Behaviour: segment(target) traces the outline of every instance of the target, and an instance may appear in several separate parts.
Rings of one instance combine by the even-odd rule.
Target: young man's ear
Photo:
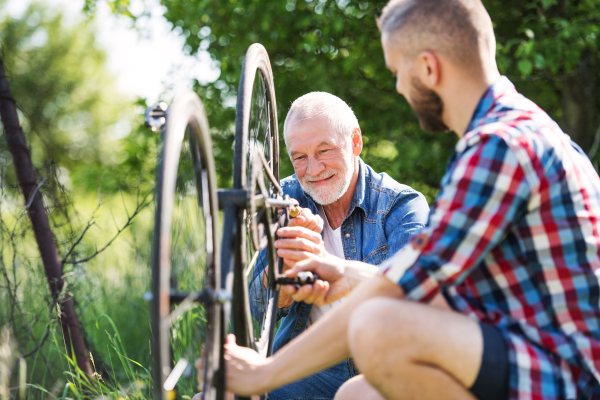
[[[436,86],[439,82],[441,77],[440,74],[441,74],[440,61],[436,54],[430,51],[422,51],[417,58],[416,63],[417,69],[417,73],[422,83],[429,89],[431,89]]]
[[[355,156],[359,156],[361,154],[363,145],[362,138],[362,136],[360,128],[355,128],[355,129],[352,134],[352,147],[353,153]]]

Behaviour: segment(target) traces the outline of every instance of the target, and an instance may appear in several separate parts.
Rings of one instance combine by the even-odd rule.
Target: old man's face
[[[355,167],[355,157],[353,153],[353,145],[352,138],[334,131],[326,117],[317,117],[300,121],[291,121],[287,128],[286,137],[288,151],[298,179],[304,191],[312,197],[314,201],[322,205],[327,205],[335,202],[346,192],[351,182]]]

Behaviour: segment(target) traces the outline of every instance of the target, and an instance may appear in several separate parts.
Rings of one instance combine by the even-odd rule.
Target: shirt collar
[[[471,120],[464,135],[458,141],[455,147],[455,151],[452,157],[449,165],[452,164],[457,155],[479,142],[481,138],[480,132],[477,128],[482,126],[489,122],[488,115],[496,106],[501,97],[511,92],[516,93],[516,89],[510,80],[505,76],[501,76],[498,80],[489,87],[483,95],[474,112]]]
[[[515,88],[511,81],[505,76],[501,76],[498,80],[489,87],[480,100],[473,114],[473,116],[465,134],[471,131],[484,123],[485,116],[491,111],[500,97],[509,91],[514,91]]]

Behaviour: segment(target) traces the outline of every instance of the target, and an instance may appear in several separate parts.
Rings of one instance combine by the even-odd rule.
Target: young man
[[[491,20],[479,0],[399,0],[388,3],[379,21],[386,65],[397,76],[397,91],[405,96],[425,129],[432,131],[452,130],[460,136],[426,227],[373,277],[362,282],[340,305],[270,359],[262,359],[250,350],[237,347],[230,337],[226,346],[228,389],[240,393],[261,393],[313,373],[352,354],[363,376],[354,378],[342,387],[335,398],[390,399],[586,399],[600,391],[600,286],[596,273],[600,273],[600,180],[586,156],[541,109],[518,93],[508,79],[500,76],[495,61],[495,42]],[[312,285],[325,292],[313,301],[320,305],[343,297],[362,279],[351,274],[358,263],[347,262],[339,266],[322,257],[298,262],[287,274],[305,270],[316,271],[325,281]],[[457,313],[431,307],[426,303],[440,290]],[[314,288],[304,287],[292,295],[298,301],[310,295]]]

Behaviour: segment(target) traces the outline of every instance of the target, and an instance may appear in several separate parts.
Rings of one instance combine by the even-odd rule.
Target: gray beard
[[[305,178],[299,181],[302,188],[316,203],[323,206],[331,204],[340,199],[347,191],[351,182],[354,170],[355,163],[353,155],[350,165],[346,165],[345,174],[339,169],[330,169],[319,175],[313,180],[319,180],[332,175],[331,172],[335,170],[338,175],[337,181],[334,185],[320,188],[315,188],[309,185],[309,181]]]

